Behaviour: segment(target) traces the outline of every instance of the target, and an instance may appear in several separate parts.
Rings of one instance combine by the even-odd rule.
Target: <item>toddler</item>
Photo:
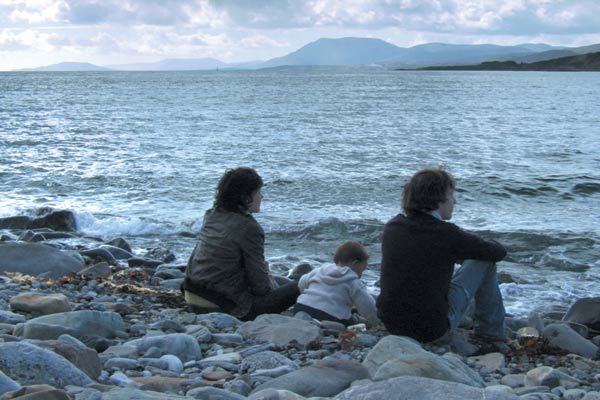
[[[365,318],[370,325],[378,324],[377,312],[374,298],[368,293],[366,285],[359,279],[366,267],[369,256],[366,250],[360,243],[353,241],[348,241],[337,247],[334,257],[334,265],[326,265],[316,269],[303,276],[299,282],[300,295],[294,308],[294,312],[302,311],[319,320],[328,320],[342,323],[347,326],[355,324],[359,321],[352,315],[352,308],[356,307],[360,315]]]

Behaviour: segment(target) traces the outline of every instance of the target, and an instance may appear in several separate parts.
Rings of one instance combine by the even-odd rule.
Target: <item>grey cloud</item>
[[[144,24],[151,25],[172,25],[189,22],[190,18],[187,10],[193,7],[194,1],[188,0],[172,1],[160,0],[68,0],[68,13],[65,17],[68,21],[75,24],[90,25],[105,23],[128,25]]]

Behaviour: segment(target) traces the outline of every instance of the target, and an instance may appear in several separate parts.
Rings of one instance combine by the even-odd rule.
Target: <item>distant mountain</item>
[[[86,63],[62,63],[30,70],[51,71],[90,71],[113,70],[138,71],[175,71],[233,69],[247,69],[339,66],[354,67],[377,66],[390,69],[414,69],[432,66],[476,65],[488,61],[513,61],[517,63],[531,63],[563,57],[583,54],[600,51],[600,44],[574,48],[556,47],[545,44],[531,43],[512,46],[505,46],[486,44],[474,45],[431,43],[405,48],[399,47],[380,39],[347,37],[336,39],[325,38],[312,42],[289,54],[265,61],[257,61],[241,63],[228,63],[212,58],[165,59],[157,62],[113,65],[101,67]]]
[[[107,71],[111,69],[107,68],[88,63],[72,62],[64,62],[56,64],[35,68],[21,69],[21,71],[67,71],[71,72],[80,71]]]
[[[191,58],[183,58],[181,59],[165,59],[157,62],[114,65],[109,65],[110,69],[132,71],[178,71],[201,70],[209,70],[227,66],[227,64],[216,59],[210,58],[201,58],[197,59]]]
[[[486,62],[476,65],[440,66],[421,68],[423,70],[487,70],[502,71],[506,70],[515,71],[600,71],[600,51],[593,53],[581,54],[573,56],[563,57],[547,60],[530,63],[518,63],[514,61],[496,61]]]
[[[495,60],[501,57],[519,55],[527,55],[537,52],[554,49],[552,46],[540,44],[527,44],[512,46],[504,46],[487,44],[475,45],[447,44],[441,43],[429,43],[408,48],[400,55],[390,59],[384,60],[384,64],[389,67],[396,69],[405,68],[414,68],[439,65],[463,65],[480,63],[484,61]]]
[[[293,52],[285,56],[271,59],[261,64],[261,68],[284,66],[315,65],[358,65],[374,63],[397,55],[401,53],[403,49],[380,39],[364,38],[341,38],[339,39],[322,39],[312,42]]]

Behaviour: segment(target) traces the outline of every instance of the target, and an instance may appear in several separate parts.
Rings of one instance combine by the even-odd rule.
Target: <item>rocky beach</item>
[[[348,328],[334,322],[318,322],[303,314],[263,315],[246,323],[224,313],[198,314],[189,313],[178,288],[185,270],[168,248],[152,248],[136,255],[124,239],[82,237],[76,230],[74,217],[69,211],[42,209],[33,217],[17,216],[0,219],[0,399],[65,399],[90,400],[135,399],[211,399],[226,400],[249,399],[464,399],[589,400],[600,399],[600,363],[597,358],[600,341],[600,298],[581,298],[573,304],[550,305],[545,310],[532,310],[526,318],[508,317],[508,342],[491,347],[472,338],[472,320],[467,316],[458,330],[451,336],[434,343],[421,344],[411,339],[388,334],[383,327],[368,327],[363,323]]]

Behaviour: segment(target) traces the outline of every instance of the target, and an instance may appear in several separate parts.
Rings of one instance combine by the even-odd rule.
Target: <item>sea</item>
[[[376,295],[381,255],[380,240],[385,222],[400,212],[401,190],[408,178],[420,168],[442,166],[456,177],[458,186],[453,222],[484,237],[500,241],[508,248],[508,257],[498,264],[506,310],[517,317],[545,307],[567,307],[580,298],[600,295],[600,72],[493,72],[395,71],[372,67],[327,67],[245,71],[133,72],[0,72],[0,217],[26,215],[43,206],[74,211],[81,236],[107,240],[122,236],[142,255],[148,248],[163,247],[176,254],[176,263],[185,264],[195,244],[204,212],[211,207],[218,179],[226,169],[244,165],[255,168],[264,180],[262,211],[255,216],[266,232],[265,255],[275,273],[284,273],[304,261],[315,267],[331,262],[337,244],[350,239],[362,242],[370,252],[369,268],[363,277]]]

